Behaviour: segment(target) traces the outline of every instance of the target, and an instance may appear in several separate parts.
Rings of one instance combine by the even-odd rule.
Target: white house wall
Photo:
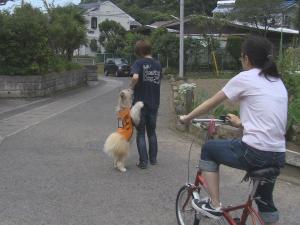
[[[101,23],[106,20],[111,20],[120,23],[125,29],[126,30],[130,30],[130,26],[131,22],[135,20],[130,16],[114,4],[112,2],[106,1],[107,2],[103,2],[97,10],[88,10],[85,16],[85,18],[87,22],[87,30],[88,46],[81,46],[81,48],[74,54],[84,55],[95,56],[95,53],[90,50],[89,45],[89,44],[92,39],[96,39],[98,41],[100,35],[100,32],[98,26]],[[97,28],[92,30],[91,25],[91,20],[93,17],[97,18]],[[105,51],[103,50],[105,49],[101,48],[101,52]],[[100,46],[99,41],[98,43]]]

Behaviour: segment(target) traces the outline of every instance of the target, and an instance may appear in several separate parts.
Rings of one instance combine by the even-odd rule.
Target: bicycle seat
[[[249,171],[248,171],[243,179],[243,181],[248,181],[249,179],[249,178],[253,180],[260,180],[271,181],[280,174],[280,169],[276,167],[269,167],[267,168],[257,170]]]

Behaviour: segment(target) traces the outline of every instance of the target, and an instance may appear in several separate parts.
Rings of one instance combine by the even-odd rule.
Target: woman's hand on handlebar
[[[227,113],[226,118],[230,123],[231,126],[238,128],[242,128],[242,124],[240,118],[237,116],[233,114],[228,114]]]
[[[179,119],[180,123],[185,124],[187,124],[191,122],[191,119],[188,118],[188,115],[182,115],[178,117],[180,118]]]

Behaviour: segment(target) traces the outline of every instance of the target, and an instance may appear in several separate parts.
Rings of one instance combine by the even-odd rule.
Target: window
[[[290,17],[287,15],[285,15],[284,18],[284,25],[288,27],[290,26]]]
[[[92,17],[91,20],[91,28],[93,29],[97,29],[97,24],[98,26],[97,21],[97,17]]]

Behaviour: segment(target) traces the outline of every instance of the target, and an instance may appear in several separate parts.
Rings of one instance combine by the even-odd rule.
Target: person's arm
[[[218,105],[222,102],[227,99],[227,97],[222,90],[218,92],[214,95],[214,96],[205,101],[191,112],[187,115],[184,115],[180,117],[180,121],[183,123],[189,123],[192,119],[196,117],[204,114]]]
[[[134,89],[135,85],[137,84],[139,79],[139,75],[135,73],[134,73],[131,80],[130,87],[132,89]]]

